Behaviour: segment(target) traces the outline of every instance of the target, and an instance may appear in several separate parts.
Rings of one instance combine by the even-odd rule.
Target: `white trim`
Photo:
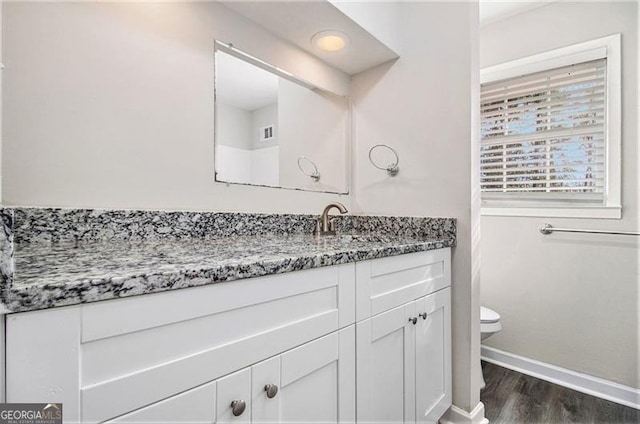
[[[480,74],[481,84],[555,68],[570,65],[574,63],[588,61],[608,57],[613,53],[617,53],[619,59],[620,34],[616,34],[588,41],[549,51],[484,68],[480,70]]]
[[[621,34],[616,34],[595,41],[600,41],[606,43],[607,53],[607,98],[606,151],[607,165],[605,206],[621,206],[621,164],[622,160],[621,151],[621,132],[622,120],[621,97]]]
[[[486,68],[481,70],[481,84],[523,76],[534,73],[572,65],[578,63],[588,62],[593,60],[602,59],[607,57],[607,48],[600,46],[586,50],[577,50],[577,47],[583,44],[590,44],[591,42],[575,45],[564,48],[527,57]]]
[[[528,217],[570,218],[616,219],[621,219],[621,207],[552,207],[481,207],[481,216],[505,216]]]
[[[481,360],[494,364],[562,386],[623,405],[640,410],[640,389],[627,386],[603,379],[521,356],[483,345],[481,349]]]
[[[586,208],[582,210],[572,207],[553,209],[555,215],[549,215],[550,211],[543,208],[524,208],[508,213],[509,205],[497,208],[482,208],[482,215],[530,216],[620,219],[621,215],[621,164],[622,160],[621,149],[621,124],[622,120],[621,99],[621,34],[612,35],[519,59],[485,68],[480,71],[481,84],[568,65],[572,63],[606,57],[607,61],[606,74],[606,143],[606,187],[603,208],[597,209]]]
[[[480,401],[474,409],[470,412],[456,406],[452,405],[445,415],[439,420],[439,424],[487,424],[490,422],[484,416],[484,404]]]

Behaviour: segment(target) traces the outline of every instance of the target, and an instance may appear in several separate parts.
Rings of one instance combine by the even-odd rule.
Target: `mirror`
[[[221,182],[347,194],[350,106],[347,98],[311,84],[243,52],[232,46],[216,41],[215,66],[215,180]]]

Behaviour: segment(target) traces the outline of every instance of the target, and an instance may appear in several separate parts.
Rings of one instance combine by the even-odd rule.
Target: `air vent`
[[[263,127],[260,128],[260,141],[262,142],[269,141],[274,139],[274,124]]]

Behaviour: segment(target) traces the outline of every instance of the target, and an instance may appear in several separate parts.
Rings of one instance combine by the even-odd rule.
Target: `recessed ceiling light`
[[[327,30],[316,33],[311,40],[312,44],[323,51],[332,52],[340,51],[348,44],[350,40],[347,34],[343,32],[334,30]]]

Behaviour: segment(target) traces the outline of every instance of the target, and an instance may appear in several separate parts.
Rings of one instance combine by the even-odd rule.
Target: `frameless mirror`
[[[347,98],[311,84],[226,44],[216,42],[215,61],[215,179],[221,182],[338,193],[347,193],[347,171],[349,144],[349,102]]]

